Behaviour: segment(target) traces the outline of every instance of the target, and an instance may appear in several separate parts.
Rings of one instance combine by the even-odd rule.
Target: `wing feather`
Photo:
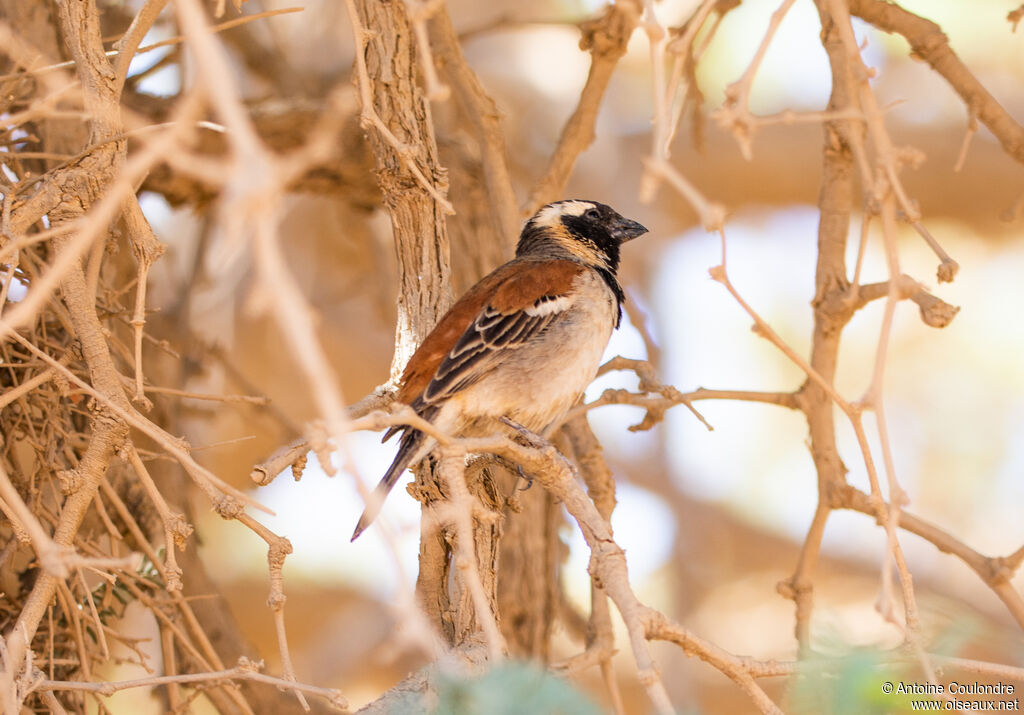
[[[531,261],[517,259],[499,268],[477,284],[460,299],[429,334],[407,365],[398,395],[399,400],[419,410],[474,383],[500,360],[501,350],[514,350],[542,332],[555,316],[566,310],[572,301],[571,285],[585,267],[577,262],[566,260]]]
[[[510,352],[520,348],[541,335],[560,313],[571,305],[571,300],[558,302],[562,310],[556,311],[544,310],[532,315],[534,309],[546,296],[532,303],[527,308],[507,314],[502,313],[489,305],[467,329],[449,354],[441,362],[434,377],[428,385],[422,396],[425,405],[440,402],[475,383],[506,358]],[[555,303],[546,300],[549,306]]]

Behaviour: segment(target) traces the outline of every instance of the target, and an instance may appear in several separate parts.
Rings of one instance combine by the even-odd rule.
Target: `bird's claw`
[[[534,481],[533,477],[528,476],[524,471],[521,466],[517,465],[516,469],[520,477],[526,481],[526,486],[519,489],[519,491],[524,492],[529,490],[533,485]]]

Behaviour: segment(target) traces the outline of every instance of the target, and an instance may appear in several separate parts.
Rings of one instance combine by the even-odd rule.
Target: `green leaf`
[[[520,663],[507,663],[477,677],[453,679],[442,675],[439,679],[437,715],[520,715],[525,712],[534,715],[600,715],[601,709],[569,684],[536,667]]]
[[[796,676],[792,696],[792,712],[798,715],[825,713],[836,715],[892,715],[912,712],[911,701],[933,699],[927,695],[915,695],[898,691],[899,682],[916,680],[908,666],[886,664],[884,654],[871,651],[854,651],[838,659],[827,659],[818,663],[822,670],[814,672],[815,660],[808,661],[808,673]]]

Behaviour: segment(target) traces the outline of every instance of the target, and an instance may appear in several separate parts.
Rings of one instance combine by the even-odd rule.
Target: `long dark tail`
[[[400,447],[394,460],[372,494],[351,538],[353,542],[373,521],[379,513],[385,499],[401,475],[408,466],[425,439],[425,435],[421,432],[410,428],[405,431],[400,440]]]

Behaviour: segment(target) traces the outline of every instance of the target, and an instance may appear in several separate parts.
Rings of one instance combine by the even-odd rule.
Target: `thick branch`
[[[1024,129],[984,87],[950,47],[948,39],[937,24],[904,9],[898,5],[880,0],[849,0],[850,12],[886,32],[900,34],[908,41],[914,56],[924,60],[951,85],[967,106],[970,114],[978,118],[997,138],[1006,152],[1020,163],[1024,163]]]
[[[847,132],[863,130],[856,122],[836,120],[824,125],[823,169],[818,203],[820,214],[814,302],[814,327],[810,360],[811,367],[829,384],[833,382],[837,364],[841,331],[850,316],[828,310],[830,295],[844,292],[848,286],[845,253],[854,198],[855,176],[852,156],[845,136]],[[812,581],[828,514],[826,507],[830,491],[845,481],[846,468],[839,455],[835,434],[834,413],[830,397],[822,386],[809,379],[803,387],[804,409],[808,421],[810,448],[817,474],[819,507],[802,547],[799,561],[788,585],[796,610],[795,632],[802,654],[810,650],[810,622],[813,599]],[[832,92],[826,111],[835,112],[857,109],[846,79],[849,69],[841,38],[835,30],[831,16],[821,2],[816,2],[822,22],[822,41],[828,55],[832,74]]]

